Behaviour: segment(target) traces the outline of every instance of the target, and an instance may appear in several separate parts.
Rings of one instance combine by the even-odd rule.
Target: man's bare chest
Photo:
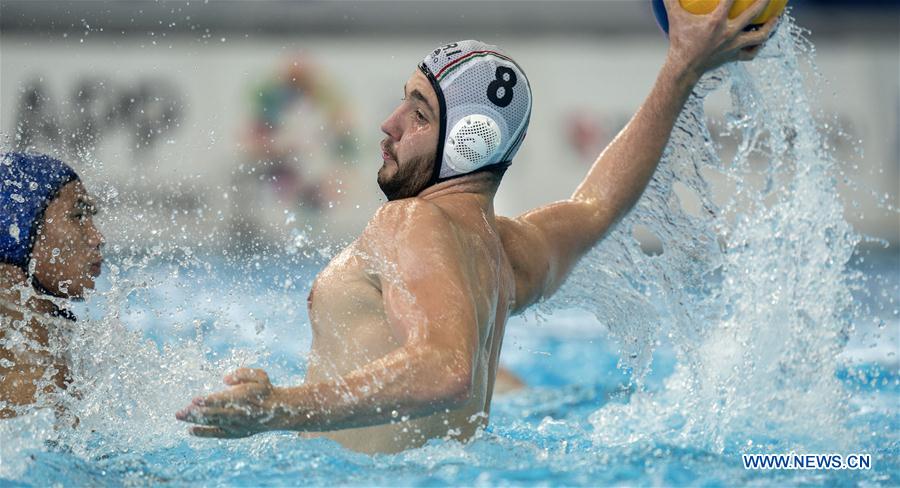
[[[315,380],[322,380],[330,375],[344,374],[380,357],[399,347],[386,316],[379,280],[367,258],[355,253],[351,247],[334,258],[316,278],[308,298],[310,324],[313,332],[313,346],[308,374]]]
[[[311,319],[314,323],[318,320],[340,317],[344,320],[350,320],[361,315],[368,316],[373,313],[383,315],[383,304],[379,282],[369,258],[361,254],[351,245],[336,256],[332,260],[317,276],[310,291],[307,301]]]

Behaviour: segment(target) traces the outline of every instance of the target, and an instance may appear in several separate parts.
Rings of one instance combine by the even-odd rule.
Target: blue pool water
[[[291,433],[269,433],[231,442],[191,438],[173,414],[197,395],[222,389],[222,375],[239,366],[264,367],[277,385],[300,383],[310,338],[305,296],[326,252],[289,247],[257,256],[200,257],[189,246],[161,245],[150,255],[113,254],[97,296],[76,310],[80,318],[69,335],[76,394],[61,399],[78,418],[77,429],[46,409],[0,423],[0,481],[10,486],[231,485],[661,485],[666,486],[803,485],[900,486],[900,362],[900,259],[896,250],[859,236],[843,218],[844,208],[836,190],[837,163],[827,149],[801,75],[812,49],[788,18],[755,64],[728,67],[705,78],[680,119],[656,176],[636,208],[583,261],[553,300],[510,322],[500,361],[528,382],[526,390],[494,399],[489,427],[468,444],[439,440],[401,454],[368,456],[348,451],[327,440],[303,440]],[[870,454],[870,470],[744,470],[741,454]],[[723,134],[712,134],[704,122],[703,97],[717,91],[732,96]],[[716,172],[735,186],[727,202],[715,202],[708,175]],[[660,238],[662,253],[644,251],[631,232],[640,225]],[[672,189],[679,185],[696,196],[701,212],[689,212]],[[722,154],[722,141],[730,137],[737,147],[730,161]]]
[[[133,413],[96,412],[101,424],[119,416],[123,426],[62,439],[57,443],[36,442],[32,447],[12,452],[22,439],[10,436],[34,433],[39,420],[30,427],[17,418],[19,430],[3,425],[3,484],[10,486],[107,486],[155,484],[188,485],[472,485],[541,484],[564,485],[683,485],[728,486],[738,483],[896,486],[900,479],[900,411],[900,378],[895,354],[898,322],[886,309],[890,333],[871,344],[858,341],[870,331],[857,331],[851,339],[840,375],[852,396],[853,410],[846,423],[862,428],[866,434],[845,453],[865,453],[873,455],[872,471],[746,471],[739,456],[745,452],[781,452],[796,439],[770,439],[768,448],[754,450],[738,444],[719,452],[661,440],[640,441],[613,447],[597,442],[589,417],[605,405],[630,402],[632,394],[627,375],[615,367],[620,355],[595,318],[575,311],[556,313],[539,322],[515,319],[510,324],[502,362],[528,382],[528,389],[495,399],[490,428],[469,444],[436,440],[424,447],[396,455],[367,456],[351,452],[328,440],[301,440],[289,433],[262,434],[248,440],[224,442],[188,438],[185,425],[174,422],[173,413],[199,391],[189,389],[158,393],[149,382],[174,381],[151,364],[136,365],[136,372],[149,369],[139,377],[118,379],[113,386],[126,391],[113,406],[133,408]],[[120,313],[136,337],[152,338],[154,346],[172,345],[204,333],[208,350],[191,352],[202,356],[226,355],[229,343],[258,352],[264,348],[271,355],[260,363],[274,373],[275,382],[285,382],[302,373],[302,358],[310,336],[301,311],[293,320],[287,311],[303,307],[306,298],[295,289],[284,290],[284,279],[310,280],[318,264],[312,263],[302,268],[270,261],[257,267],[252,261],[238,266],[214,259],[213,273],[202,276],[203,288],[197,291],[191,268],[174,263],[153,263],[137,269],[145,287],[134,289]],[[879,254],[854,267],[866,270],[873,286],[866,295],[873,305],[887,302],[881,291],[896,292],[900,279],[897,254]],[[645,388],[656,391],[673,371],[674,357],[664,345],[657,352]],[[217,328],[211,324],[231,313],[254,317],[259,323]],[[207,325],[180,328],[177,310],[158,312],[164,303]],[[79,310],[83,317],[103,317],[106,312],[99,302]],[[141,397],[148,389],[155,401],[143,406]],[[164,354],[156,346],[147,358],[159,360]],[[119,349],[133,347],[120,337]],[[148,418],[149,411],[159,411],[159,418]],[[192,380],[174,380],[182,388]],[[248,276],[257,286],[246,288]],[[82,423],[94,422],[89,413]]]

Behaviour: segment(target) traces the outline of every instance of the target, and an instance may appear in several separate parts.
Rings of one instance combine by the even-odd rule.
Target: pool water
[[[214,381],[223,371],[207,371],[211,384],[199,385],[195,380],[165,378],[174,372],[145,363],[115,369],[120,374],[147,368],[146,375],[117,378],[113,385],[123,390],[116,401],[104,404],[109,408],[131,407],[130,413],[105,410],[85,414],[81,425],[97,423],[94,434],[82,433],[47,442],[29,442],[29,435],[52,437],[41,423],[51,421],[38,415],[2,423],[3,444],[2,483],[8,486],[104,486],[164,484],[242,485],[503,485],[507,484],[598,485],[683,485],[728,486],[738,483],[896,486],[900,479],[900,410],[900,377],[896,355],[898,319],[889,317],[888,333],[873,344],[859,340],[873,331],[856,330],[843,356],[840,377],[852,396],[853,411],[847,422],[867,433],[847,452],[872,454],[872,471],[746,471],[739,456],[746,452],[776,453],[796,439],[770,439],[768,448],[755,450],[743,445],[730,446],[722,452],[654,439],[613,446],[601,444],[589,419],[604,405],[629,403],[634,393],[627,374],[616,368],[620,353],[604,327],[592,316],[576,311],[563,311],[536,321],[517,318],[510,322],[501,362],[529,383],[527,389],[494,399],[489,428],[468,444],[436,439],[422,448],[394,455],[367,456],[349,451],[328,440],[302,440],[289,433],[268,433],[237,441],[200,440],[187,436],[187,425],[174,421],[174,412],[200,391],[189,387],[209,390],[219,387]],[[192,270],[177,263],[151,263],[135,269],[145,283],[130,294],[127,304],[119,310],[138,344],[175,345],[208,367],[211,357],[228,356],[229,344],[268,355],[257,364],[271,371],[277,384],[299,378],[310,332],[302,319],[290,320],[288,310],[305,305],[304,295],[284,287],[284,279],[310,280],[318,265],[286,266],[272,259],[258,267],[250,259],[238,267],[213,259],[213,273],[203,278],[209,285],[198,293],[188,278]],[[855,265],[872,277],[866,300],[888,303],[880,291],[900,287],[899,256],[884,252]],[[657,350],[645,389],[659,391],[674,369],[674,356],[664,344]],[[175,364],[175,356],[154,347],[149,350],[130,349],[136,357]],[[184,327],[173,309],[171,321],[156,315],[163,304],[208,326]],[[230,314],[250,316],[259,322],[230,327],[211,326]],[[79,308],[85,322],[107,314],[99,300]],[[179,388],[160,393],[157,386],[127,382],[171,382]],[[183,346],[200,332],[207,349]],[[120,350],[136,347],[123,335],[124,327],[117,336]],[[155,401],[142,403],[146,389]],[[106,352],[103,361],[122,360]],[[249,275],[255,286],[244,286]]]
[[[900,346],[900,262],[897,251],[858,235],[843,218],[843,205],[835,188],[837,165],[826,147],[801,73],[813,50],[788,17],[756,62],[749,66],[729,66],[706,77],[680,118],[660,167],[638,205],[581,263],[555,298],[509,324],[500,361],[526,381],[528,389],[494,399],[489,427],[468,444],[440,439],[401,454],[369,456],[351,452],[328,440],[304,440],[292,433],[267,433],[232,442],[192,438],[173,414],[195,396],[222,389],[222,375],[239,366],[263,367],[278,386],[302,382],[310,338],[305,298],[323,257],[313,249],[286,249],[257,255],[200,256],[190,247],[162,243],[150,255],[114,253],[94,299],[77,307],[78,320],[70,335],[76,394],[61,398],[78,419],[77,428],[46,409],[0,423],[0,480],[10,486],[195,485],[677,485],[730,486],[734,484],[900,486],[900,380],[897,351]],[[872,470],[744,470],[741,454],[871,454]],[[703,110],[704,96],[725,92],[732,97],[723,135],[739,142],[730,163],[720,154],[722,134],[711,134]],[[660,238],[662,253],[646,252],[632,234],[639,225]],[[715,201],[709,173],[717,173],[734,186],[728,201]],[[689,212],[672,190],[679,184],[695,195],[701,212]]]

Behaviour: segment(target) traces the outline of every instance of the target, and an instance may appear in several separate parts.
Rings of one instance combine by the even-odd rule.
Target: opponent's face
[[[439,134],[439,108],[437,96],[424,74],[417,69],[404,85],[404,96],[400,104],[382,124],[381,129],[387,137],[381,143],[383,164],[378,173],[378,184],[389,200],[394,200],[418,195],[427,185],[432,175]]]
[[[32,253],[35,266],[34,275],[40,284],[50,291],[67,298],[83,298],[85,290],[94,288],[96,277],[100,275],[102,263],[101,249],[105,239],[94,224],[93,217],[96,213],[95,204],[80,181],[74,181],[65,185],[54,200],[46,208],[43,221],[38,229]]]

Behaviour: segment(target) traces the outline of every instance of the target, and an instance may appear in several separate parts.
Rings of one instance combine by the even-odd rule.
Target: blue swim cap
[[[0,263],[8,263],[27,269],[37,229],[48,205],[57,195],[63,186],[72,181],[78,180],[78,176],[71,167],[60,161],[44,155],[11,152],[0,156]]]

